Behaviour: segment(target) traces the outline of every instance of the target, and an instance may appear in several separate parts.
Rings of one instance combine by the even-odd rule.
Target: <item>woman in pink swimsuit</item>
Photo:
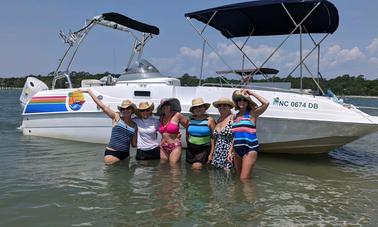
[[[169,161],[170,163],[174,164],[180,161],[181,157],[181,153],[182,147],[179,129],[179,124],[186,128],[188,124],[188,119],[184,115],[180,113],[181,109],[180,103],[178,99],[174,98],[167,99],[162,99],[159,106],[157,108],[157,115],[160,116],[160,122],[159,131],[162,136],[160,147],[160,159],[165,161]]]

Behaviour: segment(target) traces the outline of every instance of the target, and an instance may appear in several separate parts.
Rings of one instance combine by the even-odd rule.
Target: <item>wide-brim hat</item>
[[[251,109],[256,106],[258,105],[253,101],[249,95],[245,94],[240,90],[237,90],[233,92],[232,99],[235,105],[235,109],[238,110],[239,110],[239,108],[237,104],[237,100],[241,98],[243,98],[247,100],[248,101],[248,105],[249,109]]]
[[[205,103],[203,99],[204,98],[199,98],[201,97],[197,98],[196,98],[192,100],[192,105],[189,110],[191,112],[193,112],[193,108],[197,107],[198,106],[205,106],[206,111],[210,106],[210,103]]]
[[[142,102],[138,104],[137,110],[144,110],[149,109],[154,110],[154,104],[155,103],[151,102],[150,103],[146,101],[147,102]]]
[[[130,100],[126,99],[128,100],[123,100],[121,104],[122,105],[119,105],[117,106],[118,110],[123,109],[125,109],[131,106],[131,108],[132,106],[134,110],[136,109],[136,105]]]
[[[143,102],[139,103],[137,108],[135,112],[138,116],[140,115],[140,111],[150,109],[152,112],[154,109],[154,104],[155,103],[151,102],[150,103],[146,101],[147,102]]]
[[[223,104],[229,105],[231,109],[235,107],[235,104],[230,99],[225,97],[222,97],[220,98],[216,101],[212,103],[215,108],[218,108],[218,105]]]
[[[181,106],[180,101],[176,98],[166,98],[161,100],[159,106],[158,105],[156,115],[160,116],[162,113],[162,106],[163,106],[168,103],[171,105],[171,109],[172,111],[181,112]]]

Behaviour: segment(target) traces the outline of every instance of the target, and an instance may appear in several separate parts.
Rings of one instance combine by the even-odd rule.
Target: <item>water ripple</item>
[[[152,226],[326,226],[375,226],[378,221],[378,133],[367,136],[325,155],[296,156],[260,154],[251,182],[240,182],[235,173],[205,167],[202,171],[192,171],[189,165],[184,162],[177,166],[162,164],[158,161],[140,162],[135,160],[135,149],[131,153],[131,159],[114,166],[107,166],[103,164],[104,145],[97,145],[26,136],[16,129],[21,123],[20,115],[15,115],[21,109],[16,105],[18,93],[6,93],[7,98],[0,101],[4,108],[0,113],[0,120],[2,140],[0,144],[0,215],[1,226]]]

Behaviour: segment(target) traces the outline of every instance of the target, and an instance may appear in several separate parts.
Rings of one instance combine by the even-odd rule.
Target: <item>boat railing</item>
[[[356,106],[356,108],[361,109],[365,109],[378,111],[378,107],[366,106]]]
[[[161,84],[172,85],[172,82],[170,81],[119,81],[121,82],[117,82],[117,85],[121,84],[125,85],[132,84]]]
[[[237,88],[241,88],[257,90],[269,91],[273,91],[289,93],[302,94],[313,95],[317,95],[315,96],[322,95],[317,92],[315,92],[310,89],[301,89],[303,90],[297,89],[288,89],[275,87],[271,87],[254,85],[232,84],[227,84],[209,83],[205,83],[200,86],[215,87],[220,87]]]
[[[221,83],[223,84],[215,83],[204,83],[200,86],[216,87],[224,87],[239,88],[244,88],[245,86],[246,85],[236,84],[225,84]]]
[[[64,78],[68,81],[66,81],[68,85],[68,88],[72,88],[72,83],[70,77],[70,75],[68,73],[64,72],[65,73],[59,72],[54,76],[52,84],[52,88],[55,88],[56,84],[56,82],[60,79],[64,79]]]

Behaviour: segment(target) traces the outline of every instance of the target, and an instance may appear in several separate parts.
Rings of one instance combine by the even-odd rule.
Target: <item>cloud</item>
[[[240,56],[240,53],[238,49],[235,45],[231,44],[222,43],[218,43],[217,47],[217,51],[223,56],[236,56],[238,53]],[[241,45],[239,44],[238,44],[239,46]]]
[[[334,55],[341,51],[341,46],[339,45],[334,45],[330,47],[329,47],[327,51],[327,54]]]
[[[322,50],[320,62],[320,70],[325,77],[337,76],[347,72],[351,75],[364,74],[368,78],[373,76],[372,72],[378,63],[378,57],[370,56],[370,59],[358,46],[346,48],[339,44],[335,44],[328,47],[324,46]],[[195,49],[185,46],[178,49],[177,56],[170,58],[157,58],[152,61],[164,75],[182,76],[185,72],[191,75],[199,75],[201,63],[202,49]],[[264,67],[271,67],[280,70],[279,76],[287,76],[299,62],[300,53],[296,50],[282,49],[277,51]],[[238,69],[242,67],[242,55],[233,44],[219,43],[216,46],[216,50],[231,68]],[[218,56],[215,52],[208,48],[205,53],[203,73],[204,77],[215,76],[216,71],[229,69]],[[258,67],[274,51],[275,47],[267,45],[263,45],[253,46],[245,45],[244,50],[247,54],[254,62]],[[313,75],[316,75],[317,67],[317,52],[315,51],[306,59],[305,63]],[[255,67],[246,60],[245,60],[245,68]],[[303,49],[303,57],[306,56],[310,49]],[[298,69],[291,75],[299,76]],[[303,72],[307,77],[308,73],[304,67]]]
[[[188,57],[197,59],[201,59],[202,54],[202,50],[200,49],[196,49],[192,50],[191,48],[187,47],[181,47],[179,53],[180,56],[184,57]]]
[[[376,57],[371,57],[368,62],[371,64],[376,66],[377,64],[378,66],[378,58]]]
[[[336,44],[328,48],[323,59],[322,58],[322,63],[327,67],[335,67],[340,66],[351,61],[353,61],[364,60],[366,57],[364,53],[357,47],[354,47],[350,49],[342,49],[342,47],[341,46]]]
[[[366,48],[369,53],[374,53],[378,51],[378,38],[375,38]]]
[[[266,60],[266,58],[272,54],[276,47],[272,47],[267,45],[260,45],[256,47],[253,47],[249,45],[244,45],[243,50],[250,59],[254,62],[259,62],[261,63]],[[242,54],[240,51],[235,45],[231,44],[219,43],[217,47],[219,53],[226,58],[233,58],[237,57],[240,62],[242,58]],[[278,50],[272,57],[269,61],[279,61],[281,58],[281,50]],[[237,43],[238,47],[242,46],[242,43]]]

